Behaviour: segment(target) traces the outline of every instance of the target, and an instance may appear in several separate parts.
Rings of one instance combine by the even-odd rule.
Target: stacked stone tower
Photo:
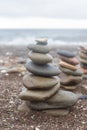
[[[63,50],[59,51],[58,52],[58,56],[59,54],[60,61],[59,66],[60,64],[60,70],[65,74],[65,78],[62,78],[61,76],[61,87],[68,90],[72,90],[76,89],[81,82],[82,80],[82,75],[83,73],[80,67],[79,62],[73,53],[69,51]]]
[[[61,73],[58,67],[51,64],[53,63],[51,63],[53,59],[51,55],[49,54],[48,54],[50,50],[50,47],[48,46],[47,39],[37,39],[36,42],[36,44],[29,44],[29,47],[28,45],[29,51],[28,56],[30,60],[27,61],[26,66],[25,64],[27,71],[28,69],[28,74],[26,74],[23,78],[23,83],[24,87],[19,95],[20,99],[24,100],[27,107],[34,110],[44,111],[45,113],[56,116],[60,115],[64,115],[68,114],[70,107],[75,104],[75,103],[78,99],[78,96],[75,94],[71,92],[62,90],[60,88],[60,78],[57,76]],[[78,75],[77,78],[78,80]],[[80,76],[79,77],[81,80]]]
[[[79,53],[79,59],[81,67],[82,70],[84,74],[83,73],[83,78],[86,79],[87,79],[87,47],[83,46],[80,46]]]

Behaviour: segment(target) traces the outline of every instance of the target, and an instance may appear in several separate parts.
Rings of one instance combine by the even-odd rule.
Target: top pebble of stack
[[[47,41],[49,39],[45,38],[40,38],[35,40],[37,44],[42,45],[47,45],[48,44]]]
[[[50,49],[51,49],[50,46],[46,45],[48,44],[46,37],[45,39],[43,38],[38,39],[34,40],[36,41],[36,44],[30,44],[28,45],[28,49],[32,50],[33,52],[45,54],[49,53]]]
[[[67,58],[71,58],[75,57],[75,55],[69,51],[63,50],[59,51],[58,50],[58,54],[62,56],[69,57]]]

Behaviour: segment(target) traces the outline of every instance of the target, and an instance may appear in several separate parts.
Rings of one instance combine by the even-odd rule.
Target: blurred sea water
[[[61,45],[87,45],[87,30],[81,29],[82,30],[78,29],[80,30],[74,29],[1,29],[0,32],[0,45],[28,45],[30,43],[35,43],[35,39],[38,38],[42,38],[40,37],[44,38],[42,37],[48,38],[48,43],[51,45],[56,45],[54,46]]]

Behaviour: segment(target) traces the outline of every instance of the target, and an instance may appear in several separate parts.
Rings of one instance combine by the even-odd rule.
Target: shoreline
[[[0,45],[0,55],[5,56],[7,52],[12,53],[13,56],[21,56],[25,57],[27,52],[29,51],[26,45],[16,45],[18,46],[14,45],[15,46],[11,45]],[[78,49],[79,45],[71,46],[73,45],[60,45],[54,46],[53,44],[51,51],[51,52],[54,51],[56,53],[59,49],[64,50],[65,49],[76,53],[77,51],[78,53]]]

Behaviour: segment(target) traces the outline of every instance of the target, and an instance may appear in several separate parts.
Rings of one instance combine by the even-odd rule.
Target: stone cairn
[[[80,46],[79,49],[79,59],[81,68],[83,72],[83,79],[87,79],[87,47],[83,46]]]
[[[61,81],[61,87],[67,90],[72,90],[76,89],[81,82],[82,81],[82,77],[83,73],[80,67],[79,61],[77,59],[74,54],[74,53],[71,52],[66,50],[60,50],[62,51],[58,51],[57,55],[58,53],[60,60],[59,64],[60,66],[60,70],[65,74],[64,77],[62,75],[61,79],[60,83]]]
[[[30,50],[28,54],[28,58],[29,56],[30,60],[28,60],[25,66],[28,71],[28,72],[23,78],[23,83],[24,87],[19,95],[19,98],[24,101],[18,108],[20,110],[26,109],[26,111],[29,110],[36,110],[41,111],[48,114],[55,116],[63,115],[67,115],[68,114],[71,107],[73,105],[77,102],[78,98],[78,96],[72,92],[68,91],[61,90],[60,87],[60,79],[58,76],[60,73],[60,71],[58,67],[57,66],[53,66],[51,62],[52,62],[53,59],[51,55],[49,54],[50,48],[47,43],[47,39],[37,39],[36,42],[36,44],[29,44],[28,49]],[[81,78],[77,76],[77,78]]]

